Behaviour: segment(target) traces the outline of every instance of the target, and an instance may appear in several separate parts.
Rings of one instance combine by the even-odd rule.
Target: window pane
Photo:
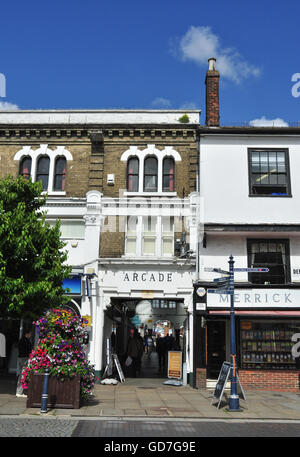
[[[157,174],[157,159],[153,157],[150,157],[145,160],[144,170],[145,168],[145,173],[148,174],[152,175],[153,174]]]
[[[163,250],[163,255],[173,255],[173,238],[169,237],[164,237],[163,240],[163,247],[162,252]]]
[[[131,234],[129,233],[135,234],[138,222],[138,218],[135,216],[129,216],[127,219],[127,233]]]
[[[261,172],[267,172],[269,171],[268,160],[268,153],[266,152],[261,152],[260,157],[261,168]]]
[[[250,247],[251,249],[251,267],[265,267],[269,268],[269,272],[264,274],[254,273],[249,275],[251,282],[257,284],[263,284],[267,282],[271,284],[283,284],[287,282],[287,258],[285,254],[286,248],[286,244],[275,240],[270,241],[252,242]]]
[[[128,164],[128,173],[131,174],[138,174],[139,170],[139,160],[136,158],[130,158]]]
[[[163,216],[162,219],[162,230],[163,234],[173,234],[174,226],[174,217],[172,216]]]
[[[277,154],[278,172],[286,172],[285,157],[285,153],[283,152],[278,152]]]
[[[132,158],[128,160],[127,177],[127,190],[129,191],[136,192],[138,191],[139,177],[139,162],[138,158]]]
[[[47,157],[41,157],[38,162],[38,173],[48,174],[49,172],[49,158]]]
[[[128,183],[127,190],[133,192],[138,192],[138,187],[139,181],[138,176],[134,175],[129,175],[128,178]]]
[[[47,157],[41,157],[38,161],[37,169],[37,173],[36,180],[42,182],[42,186],[43,190],[47,190],[48,186],[49,168],[50,159]]]
[[[157,189],[157,176],[145,176],[145,190],[148,191],[156,191]]]
[[[143,249],[143,253],[146,254],[155,254],[155,248],[156,238],[154,237],[144,237]]]
[[[136,238],[134,237],[127,237],[126,244],[126,254],[136,254]]]
[[[277,156],[276,152],[269,152],[269,169],[271,173],[273,173],[277,171],[277,160],[276,156]]]
[[[174,162],[173,158],[165,158],[163,162],[163,190],[168,191],[174,191]]]
[[[286,172],[285,155],[286,155],[284,151],[251,151],[251,189],[253,194],[268,195],[287,195],[287,188],[288,180]]]
[[[143,232],[146,234],[155,234],[156,232],[156,230],[157,218],[153,216],[146,216],[148,217],[143,217]]]
[[[19,174],[23,176],[25,179],[29,179],[31,172],[31,158],[29,157],[25,157],[24,159],[23,157],[20,167],[20,172]]]
[[[82,221],[61,221],[61,229],[60,227],[61,233],[61,237],[64,238],[84,238],[85,234],[85,223]]]
[[[56,173],[62,174],[65,173],[66,161],[66,159],[61,157],[56,160],[55,170],[55,174]]]
[[[145,159],[144,166],[144,189],[145,191],[149,191],[156,192],[157,190],[157,174],[158,166],[157,159],[154,157],[149,157]]]

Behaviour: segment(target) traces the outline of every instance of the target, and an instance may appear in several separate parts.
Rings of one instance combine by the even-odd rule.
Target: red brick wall
[[[196,388],[205,389],[206,387],[206,368],[197,368],[196,371]]]
[[[219,103],[219,71],[207,71],[206,78],[206,126],[220,126]]]
[[[288,371],[274,370],[270,371],[264,370],[259,371],[255,370],[239,370],[238,375],[243,389],[252,390],[280,391],[299,392],[299,387],[300,371]]]

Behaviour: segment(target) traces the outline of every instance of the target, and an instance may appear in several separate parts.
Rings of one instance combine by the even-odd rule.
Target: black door
[[[225,331],[225,321],[211,321],[207,323],[207,379],[217,379],[223,362],[226,360],[226,354]]]

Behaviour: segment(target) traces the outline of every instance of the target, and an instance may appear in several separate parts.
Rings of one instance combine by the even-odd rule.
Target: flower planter
[[[67,379],[63,381],[55,377],[50,376],[48,386],[48,396],[47,407],[52,408],[71,408],[78,409],[80,406],[80,377],[78,376],[72,379]],[[43,389],[44,375],[41,373],[31,376],[28,389],[28,394],[26,407],[28,408],[41,407],[41,401]]]

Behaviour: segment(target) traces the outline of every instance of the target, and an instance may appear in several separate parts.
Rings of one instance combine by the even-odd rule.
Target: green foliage
[[[0,313],[1,317],[35,318],[41,315],[47,308],[57,305],[66,301],[61,282],[69,275],[71,268],[65,265],[67,255],[63,250],[65,244],[60,239],[60,226],[59,221],[53,228],[45,222],[45,213],[40,209],[46,203],[46,196],[41,194],[42,188],[41,183],[34,183],[20,176],[16,179],[9,177],[0,181]]]
[[[183,115],[177,120],[181,123],[189,123],[190,119],[189,121],[189,116],[186,114]]]

